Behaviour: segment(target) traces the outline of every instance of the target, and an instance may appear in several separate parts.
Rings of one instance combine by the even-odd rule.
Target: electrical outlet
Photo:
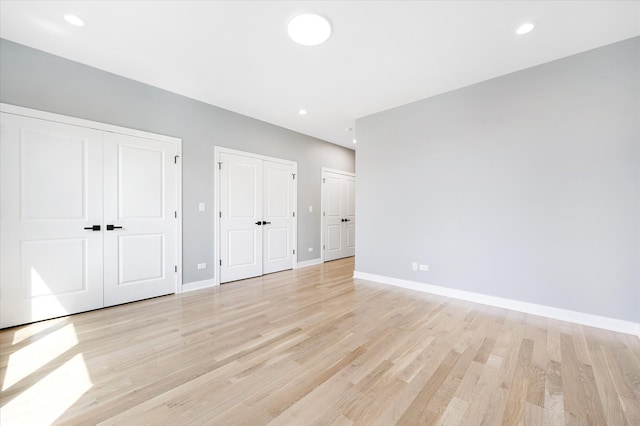
[[[312,213],[313,211],[313,206],[310,205],[309,208],[309,212]]]
[[[314,251],[313,247],[309,247],[308,250],[308,252],[313,252]]]
[[[200,202],[198,206],[199,212],[204,212],[205,210],[205,204],[204,202]]]
[[[206,269],[207,266],[206,263],[200,263],[196,265],[198,270]]]
[[[417,271],[418,269],[418,264],[417,262],[413,262],[412,265],[412,270]]]
[[[422,271],[428,271],[429,269],[429,265],[425,265],[421,264],[419,266],[419,270]]]

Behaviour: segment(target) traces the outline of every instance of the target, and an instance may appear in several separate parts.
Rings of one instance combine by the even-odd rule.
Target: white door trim
[[[320,182],[321,192],[321,241],[320,248],[321,254],[320,263],[325,263],[325,252],[324,248],[325,244],[325,215],[324,217],[325,207],[324,180],[326,176],[326,172],[332,173],[339,174],[351,177],[357,177],[355,173],[345,171],[326,167],[321,167],[321,178]]]
[[[297,185],[298,179],[297,162],[234,149],[216,145],[214,148],[214,210],[215,217],[214,226],[214,255],[214,285],[220,285],[220,253],[221,249],[220,244],[220,191],[219,187],[220,177],[220,169],[219,165],[221,153],[240,155],[257,159],[286,164],[292,166],[296,177],[293,187],[293,204],[295,212],[293,227],[293,241],[292,245],[295,249],[292,268],[297,264],[297,256],[298,252],[297,241]]]
[[[22,107],[4,103],[0,103],[0,111],[5,113],[50,121],[65,124],[94,129],[103,131],[116,133],[175,144],[177,155],[176,161],[177,185],[176,197],[177,203],[176,235],[177,239],[176,250],[177,273],[176,278],[175,293],[180,293],[182,288],[182,168],[181,164],[182,152],[182,139],[180,138],[147,132],[89,120]]]

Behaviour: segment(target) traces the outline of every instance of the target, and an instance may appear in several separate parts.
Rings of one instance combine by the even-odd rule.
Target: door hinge
[[[294,173],[292,175],[294,181],[296,177],[296,174]]]
[[[222,266],[222,261],[221,258],[219,261],[219,265]]]
[[[180,156],[176,155],[174,157],[174,164],[177,164],[177,160],[179,157]]]
[[[177,211],[174,211],[174,218],[177,218]]]
[[[295,217],[295,212],[293,212],[293,217]]]
[[[323,250],[326,250],[326,246],[324,244],[323,246]]]
[[[175,265],[174,268],[174,272],[178,273],[176,272],[178,272],[177,265]]]
[[[222,166],[222,162],[218,162],[219,170],[221,170]]]
[[[294,248],[293,253],[295,256],[295,250]]]
[[[326,216],[326,212],[323,212],[323,217]]]
[[[326,183],[326,178],[323,178],[323,183]]]
[[[222,214],[220,210],[219,212],[219,218],[223,217],[222,216]]]

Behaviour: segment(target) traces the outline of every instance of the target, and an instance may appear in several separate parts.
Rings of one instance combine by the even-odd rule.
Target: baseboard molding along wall
[[[180,292],[183,293],[199,290],[216,286],[218,285],[213,278],[212,279],[204,280],[183,284]],[[320,258],[318,258],[296,263],[293,269],[297,269],[321,264],[322,263]]]
[[[182,293],[199,290],[212,287],[217,286],[214,279],[207,279],[209,280],[204,280],[187,283],[182,285],[181,292]]]
[[[552,307],[470,292],[390,277],[356,271],[354,271],[354,278],[395,286],[462,300],[526,313],[597,328],[634,335],[640,337],[640,324],[632,322]]]
[[[293,269],[297,269],[312,266],[321,264],[322,262],[320,258],[316,258],[318,259],[313,259],[296,263],[296,264]]]

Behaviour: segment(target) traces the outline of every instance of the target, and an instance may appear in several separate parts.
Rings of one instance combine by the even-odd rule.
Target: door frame
[[[298,248],[297,245],[297,213],[298,209],[297,202],[297,195],[298,177],[297,162],[234,149],[216,145],[214,148],[214,211],[219,213],[215,216],[214,227],[214,285],[220,286],[220,254],[221,250],[220,219],[220,190],[219,186],[220,180],[220,169],[219,165],[221,153],[245,156],[256,159],[286,164],[292,166],[296,177],[293,187],[293,204],[294,208],[292,246],[295,250],[292,267],[294,270],[297,263]]]
[[[70,125],[126,135],[174,144],[176,148],[176,204],[177,213],[176,224],[176,263],[177,269],[175,287],[175,294],[182,293],[182,216],[182,139],[180,138],[143,131],[64,115],[28,108],[13,105],[4,103],[0,103],[0,112]]]
[[[356,174],[354,173],[336,169],[325,167],[321,167],[321,177],[320,181],[321,191],[321,244],[321,255],[320,262],[323,263],[325,262],[325,215],[325,190],[324,181],[326,172],[334,173],[356,178]]]

